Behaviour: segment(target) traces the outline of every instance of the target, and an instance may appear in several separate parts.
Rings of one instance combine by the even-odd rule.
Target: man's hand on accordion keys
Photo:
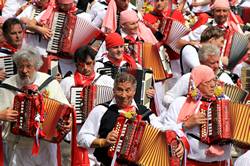
[[[175,155],[179,158],[182,159],[182,158],[184,154],[184,148],[185,150],[183,143],[182,144],[180,140],[178,144],[178,145],[175,151]]]
[[[185,128],[190,129],[198,125],[205,124],[207,121],[207,119],[203,113],[199,112],[200,113],[196,113],[190,116],[184,123]]]
[[[5,110],[1,111],[0,112],[0,120],[7,121],[11,121],[12,122],[17,120],[18,116],[18,112],[17,111],[12,109],[13,108],[6,108]]]
[[[64,132],[62,133],[67,133],[71,130],[72,126],[72,120],[70,117],[68,120],[64,120],[64,123],[63,128]]]
[[[146,96],[149,98],[153,98],[155,94],[155,89],[152,87],[150,87],[150,88],[146,90]]]
[[[52,34],[52,32],[49,28],[45,27],[40,27],[40,30],[39,31],[44,39],[48,39],[51,38]]]
[[[118,135],[116,131],[112,130],[111,133],[110,131],[106,138],[107,142],[109,145],[114,144],[115,144],[118,138]]]

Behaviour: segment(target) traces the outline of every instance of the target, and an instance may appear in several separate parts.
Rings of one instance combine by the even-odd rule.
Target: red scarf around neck
[[[17,52],[19,50],[8,43],[6,42],[4,42],[0,45],[3,47],[8,49],[13,53]]]
[[[74,74],[75,86],[83,86],[85,87],[91,84],[95,77],[95,72],[94,72],[89,76],[85,76],[82,74],[77,70]]]

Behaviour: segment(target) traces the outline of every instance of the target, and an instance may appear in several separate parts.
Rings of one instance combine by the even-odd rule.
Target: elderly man
[[[118,135],[113,129],[115,126],[116,121],[118,117],[130,110],[134,110],[137,114],[141,115],[147,112],[148,114],[142,119],[148,121],[155,127],[161,128],[162,126],[158,121],[155,115],[148,111],[145,106],[140,105],[136,104],[133,99],[135,94],[136,84],[136,79],[131,75],[127,73],[120,73],[116,78],[113,91],[114,93],[114,97],[112,101],[95,107],[91,112],[85,123],[82,127],[78,135],[78,145],[89,148],[89,153],[92,154],[94,150],[93,148],[96,148],[94,154],[98,161],[107,166],[111,164],[112,158],[107,156],[107,151],[110,145],[115,143],[118,138]],[[177,156],[181,156],[183,149],[179,143],[177,150]]]
[[[18,19],[14,18],[8,18],[4,23],[2,27],[2,29],[5,40],[4,42],[0,44],[1,48],[0,49],[0,58],[1,56],[3,57],[11,55],[21,48],[23,40],[23,35],[24,33],[23,28],[21,23]],[[6,75],[6,73],[2,66],[0,66],[0,82],[4,80],[7,77],[9,77],[15,73],[16,72],[13,67],[12,69],[12,72],[8,72],[8,75]]]
[[[40,139],[40,147],[39,151],[38,156],[31,155],[32,151],[33,143],[34,138],[30,138],[19,136],[13,135],[10,131],[9,121],[16,121],[17,116],[17,112],[13,108],[14,96],[19,93],[2,87],[0,89],[0,99],[1,97],[0,106],[0,114],[2,118],[1,121],[7,121],[3,123],[5,127],[4,136],[5,146],[7,141],[9,146],[5,154],[7,157],[12,156],[12,160],[9,160],[11,165],[46,165],[48,166],[57,165],[57,144],[47,142]],[[13,57],[14,61],[17,65],[17,74],[6,80],[2,83],[8,84],[21,89],[22,88],[29,85],[34,85],[39,86],[50,77],[47,74],[38,72],[38,68],[39,69],[43,63],[41,57],[34,48],[28,48],[18,51]],[[58,82],[54,80],[44,88],[43,94],[62,103],[69,104]]]
[[[212,69],[219,79],[220,80],[226,83],[230,84],[234,84],[232,80],[228,74],[224,72],[220,72],[219,65],[220,55],[220,51],[218,47],[214,45],[210,44],[204,44],[199,50],[198,55],[199,53],[199,59],[201,64],[208,66]],[[188,92],[189,81],[190,77],[190,73],[187,73],[182,76],[172,88],[168,91],[164,97],[163,103],[167,106],[168,105],[171,103],[178,97],[186,95]]]
[[[209,165],[213,166],[226,165],[230,157],[230,153],[231,145],[222,145],[224,146],[214,145],[210,146],[201,142],[197,139],[189,135],[191,134],[197,137],[200,137],[200,125],[207,123],[207,119],[203,113],[201,113],[201,109],[207,110],[211,109],[211,103],[217,100],[217,96],[214,95],[214,91],[216,87],[216,77],[213,70],[207,66],[201,65],[194,68],[191,73],[189,93],[188,97],[180,97],[175,100],[170,106],[168,110],[161,117],[163,122],[169,123],[173,123],[183,128],[183,129],[187,135],[190,145],[190,152],[188,155],[187,166],[192,166]]]

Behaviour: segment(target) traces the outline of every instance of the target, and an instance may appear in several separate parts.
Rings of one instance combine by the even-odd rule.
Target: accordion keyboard
[[[15,70],[14,63],[12,57],[12,56],[7,55],[9,56],[4,56],[0,57],[0,68],[3,68],[4,69],[6,74],[6,78],[8,78],[16,73]]]
[[[54,16],[54,17],[51,30],[52,30],[53,33],[51,38],[48,43],[47,51],[52,53],[56,53],[60,51],[60,47],[61,43],[60,45],[62,38],[62,34],[64,27],[64,26],[66,19],[66,15],[65,13],[57,12],[56,12]]]

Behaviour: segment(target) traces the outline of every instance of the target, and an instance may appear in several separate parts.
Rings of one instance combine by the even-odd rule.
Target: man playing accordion
[[[167,111],[161,117],[163,121],[169,123],[173,123],[183,128],[183,129],[187,135],[190,145],[190,152],[188,155],[187,166],[206,165],[226,165],[230,157],[230,151],[231,147],[230,144],[223,145],[217,144],[212,144],[201,142],[200,125],[208,124],[208,117],[201,110],[210,110],[216,112],[217,110],[212,110],[212,103],[223,100],[218,97],[222,97],[218,87],[216,85],[215,75],[213,70],[209,67],[204,65],[199,65],[201,66],[194,67],[191,73],[190,83],[189,88],[189,93],[187,97],[180,97],[174,100]],[[212,130],[216,130],[214,127]]]
[[[95,107],[90,113],[87,119],[81,129],[77,137],[79,145],[88,148],[89,152],[94,160],[94,155],[98,161],[105,165],[110,165],[112,158],[108,156],[108,151],[110,146],[116,143],[117,139],[120,139],[117,132],[113,129],[115,126],[117,119],[118,118],[130,112],[131,111],[139,115],[144,115],[142,120],[145,120],[155,127],[161,128],[163,126],[158,121],[155,115],[153,114],[144,106],[136,104],[133,99],[135,94],[136,83],[136,79],[130,74],[126,73],[119,73],[116,78],[113,91],[114,93],[114,97],[112,101],[107,103],[102,104]],[[176,149],[175,154],[179,157],[183,156],[184,148],[180,142],[179,142]]]
[[[57,165],[57,145],[40,139],[40,147],[37,156],[32,155],[33,146],[34,138],[30,138],[19,135],[13,135],[10,131],[10,124],[7,122],[16,122],[19,114],[16,110],[13,110],[14,97],[20,93],[14,90],[10,90],[4,87],[0,87],[0,99],[1,97],[0,106],[0,120],[4,122],[4,131],[3,133],[4,137],[5,149],[4,154],[8,162],[10,162],[10,165],[49,165],[47,166]],[[30,86],[40,86],[46,80],[49,78],[49,75],[36,71],[41,67],[43,63],[41,57],[38,53],[34,48],[27,48],[19,51],[13,56],[14,61],[17,65],[17,70],[18,74],[11,77],[3,82],[4,83],[19,89]],[[69,104],[59,84],[56,80],[52,80],[42,91],[42,95],[61,102],[62,103]],[[63,129],[68,131],[70,129],[70,125],[64,125]],[[9,157],[13,157],[10,159]]]

